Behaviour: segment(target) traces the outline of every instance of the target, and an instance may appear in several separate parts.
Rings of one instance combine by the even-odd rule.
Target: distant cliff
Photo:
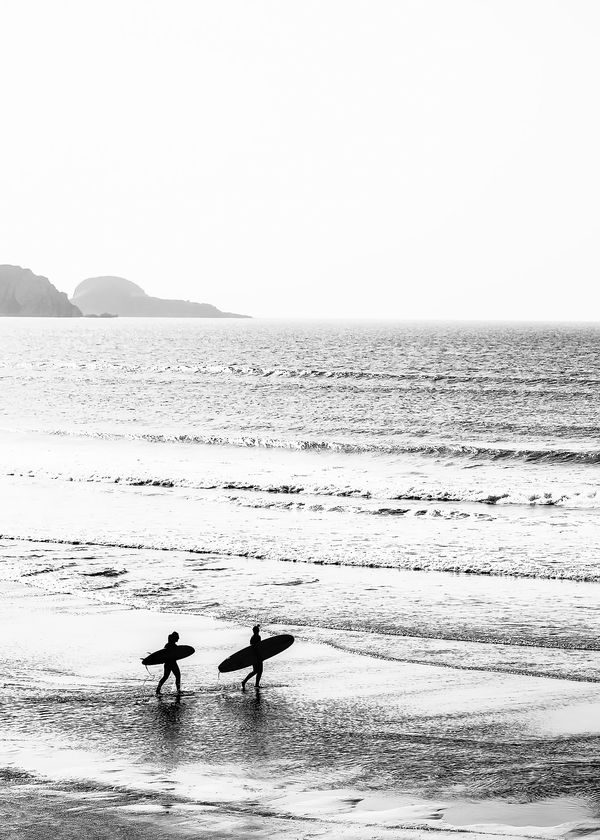
[[[84,315],[99,315],[108,313],[121,316],[140,317],[185,317],[208,318],[244,318],[249,316],[221,311],[212,305],[181,300],[174,300],[152,297],[146,294],[142,288],[132,282],[120,277],[91,277],[81,282],[74,291],[72,301]]]
[[[31,270],[9,265],[0,265],[0,316],[38,316],[81,317],[81,312],[76,305],[70,303],[66,294],[58,291],[49,281],[46,277],[35,275]]]

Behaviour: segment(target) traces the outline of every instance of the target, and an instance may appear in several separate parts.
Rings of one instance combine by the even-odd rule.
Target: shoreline
[[[249,628],[204,616],[128,608],[79,594],[51,593],[19,581],[0,583],[5,610],[0,618],[0,633],[7,643],[2,655],[2,736],[7,749],[2,765],[9,781],[1,798],[15,818],[27,822],[35,812],[42,819],[50,801],[56,805],[56,821],[67,805],[81,829],[101,811],[116,821],[105,836],[125,824],[132,837],[178,837],[202,830],[205,836],[289,836],[291,823],[299,837],[331,834],[359,839],[430,834],[454,836],[468,824],[470,836],[561,837],[576,826],[589,826],[596,816],[580,797],[539,797],[536,808],[483,794],[478,801],[457,788],[452,797],[433,795],[436,787],[415,778],[403,790],[378,778],[376,767],[365,778],[350,755],[337,763],[333,749],[340,725],[357,736],[359,753],[368,758],[368,747],[356,730],[378,721],[375,735],[386,749],[400,738],[401,750],[433,749],[432,761],[442,761],[447,738],[456,738],[468,721],[478,726],[464,760],[472,761],[491,725],[503,739],[525,732],[527,739],[565,738],[583,706],[591,706],[591,720],[599,709],[591,686],[540,677],[462,673],[432,665],[387,662],[362,654],[342,652],[299,636],[291,650],[265,664],[264,690],[241,693],[238,679],[217,679],[216,663],[245,642]],[[197,654],[182,663],[183,695],[179,704],[168,690],[161,701],[154,696],[154,680],[132,675],[148,647],[162,647],[164,634],[177,628],[183,643],[196,643]],[[497,824],[483,818],[486,803],[495,803],[496,811],[518,824]],[[530,812],[539,821],[561,819],[526,830],[523,821]],[[329,757],[322,767],[313,761],[324,750]],[[345,707],[341,718],[329,721],[336,706]],[[288,755],[278,747],[290,740],[295,741]],[[282,740],[270,750],[266,736]],[[19,812],[21,796],[32,803]],[[440,741],[435,732],[441,728],[448,733]],[[308,762],[298,758],[308,750]],[[551,736],[553,715],[558,721]]]

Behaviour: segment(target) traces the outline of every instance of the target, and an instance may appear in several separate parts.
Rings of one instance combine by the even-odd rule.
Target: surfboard
[[[161,649],[154,652],[142,659],[142,664],[147,666],[150,665],[163,664],[168,660],[179,660],[190,656],[195,653],[195,649],[188,645],[177,645],[175,649]]]
[[[220,673],[230,672],[253,666],[255,662],[255,650],[251,645],[238,651],[219,664],[218,669]],[[294,641],[294,636],[287,634],[282,634],[262,640],[259,650],[260,657],[263,661],[280,653],[290,647]]]

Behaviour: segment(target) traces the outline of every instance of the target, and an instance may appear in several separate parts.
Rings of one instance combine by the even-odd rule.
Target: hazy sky
[[[0,262],[25,265],[70,293],[82,278],[103,274],[121,274],[153,294],[211,302],[220,307],[265,316],[600,318],[600,2],[587,0],[339,0],[240,0],[99,0],[0,0]]]

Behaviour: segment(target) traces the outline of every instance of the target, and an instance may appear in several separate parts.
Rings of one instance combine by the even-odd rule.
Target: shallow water
[[[356,808],[373,826],[400,825],[411,827],[496,822],[494,814],[504,814],[506,825],[553,825],[599,821],[595,803],[600,724],[588,731],[567,734],[557,718],[547,727],[547,718],[568,704],[591,704],[597,690],[583,683],[401,664],[315,644],[299,628],[295,646],[266,665],[263,690],[240,693],[238,675],[217,676],[215,665],[243,636],[235,623],[218,624],[191,614],[125,610],[109,603],[87,602],[79,596],[47,593],[20,586],[6,601],[2,632],[15,640],[2,661],[2,723],[5,766],[50,779],[63,790],[77,791],[82,781],[98,792],[109,789],[159,805],[198,804],[229,810],[257,809],[271,817],[301,816],[325,823],[337,819],[361,823]],[[175,621],[183,639],[195,642],[197,654],[182,664],[185,693],[179,699],[168,690],[161,700],[153,696],[153,684],[138,663],[144,644],[155,645]],[[519,813],[541,815],[542,822],[518,822]]]

